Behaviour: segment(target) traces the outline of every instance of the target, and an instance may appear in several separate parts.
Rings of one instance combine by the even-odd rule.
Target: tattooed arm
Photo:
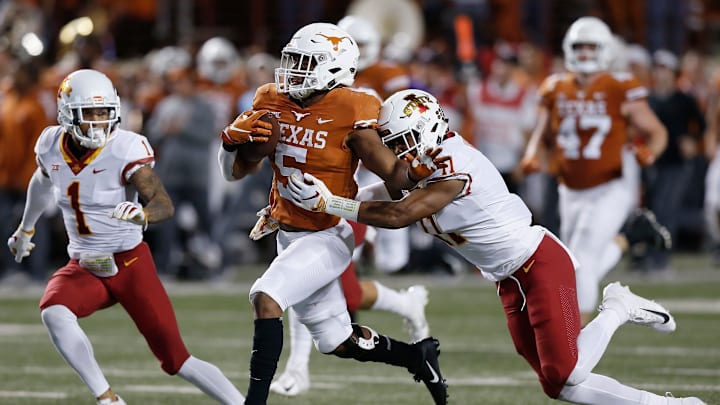
[[[163,221],[173,216],[174,212],[174,206],[160,179],[151,167],[145,166],[135,172],[128,181],[137,189],[141,200],[144,202],[144,211],[148,222],[151,223]]]

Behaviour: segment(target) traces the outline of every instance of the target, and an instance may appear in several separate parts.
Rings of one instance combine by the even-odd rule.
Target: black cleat
[[[446,381],[442,376],[439,366],[438,357],[440,353],[438,340],[431,337],[429,337],[417,342],[411,344],[419,349],[420,359],[417,370],[410,370],[414,375],[414,379],[418,382],[422,381],[430,392],[436,405],[446,405],[448,397]]]
[[[653,212],[645,208],[640,208],[635,211],[628,222],[625,234],[631,246],[640,243],[645,243],[649,246],[657,248],[661,250],[670,250],[672,247],[672,240],[671,235],[667,228],[658,222]]]

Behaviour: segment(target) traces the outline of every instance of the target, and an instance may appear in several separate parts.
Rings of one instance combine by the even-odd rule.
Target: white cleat
[[[675,320],[669,311],[654,301],[639,296],[631,292],[629,288],[620,284],[619,282],[614,282],[607,285],[603,291],[603,300],[599,310],[614,306],[619,305],[627,311],[629,317],[628,321],[636,324],[648,326],[658,331],[665,333],[673,332],[676,328]]]
[[[696,397],[676,398],[670,392],[666,392],[665,396],[667,399],[667,404],[670,405],[707,405],[705,402]]]
[[[430,336],[429,326],[425,316],[425,308],[428,302],[428,291],[424,286],[420,285],[410,286],[406,291],[402,292],[409,298],[410,305],[408,309],[408,316],[403,320],[411,337],[412,341],[417,342],[422,340]]]
[[[100,400],[97,401],[97,405],[127,405],[125,401],[118,395],[116,395],[117,399],[115,401],[111,401],[113,400],[109,398],[104,398]]]
[[[291,397],[299,395],[309,390],[310,386],[310,381],[308,373],[294,370],[287,370],[271,383],[269,390],[278,394]]]

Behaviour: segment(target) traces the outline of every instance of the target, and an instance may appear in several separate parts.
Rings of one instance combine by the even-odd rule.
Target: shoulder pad
[[[36,155],[42,154],[48,152],[52,147],[59,139],[63,132],[62,126],[47,126],[41,133],[35,145],[34,151]]]

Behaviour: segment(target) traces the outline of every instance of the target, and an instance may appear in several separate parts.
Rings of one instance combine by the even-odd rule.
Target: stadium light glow
[[[88,36],[94,31],[94,25],[92,21],[89,17],[80,17],[69,22],[61,28],[59,35],[60,42],[64,44],[72,44],[78,35],[83,36]]]
[[[24,34],[21,40],[21,44],[23,48],[29,55],[34,57],[39,55],[44,51],[44,46],[42,42],[38,36],[34,32]]]

